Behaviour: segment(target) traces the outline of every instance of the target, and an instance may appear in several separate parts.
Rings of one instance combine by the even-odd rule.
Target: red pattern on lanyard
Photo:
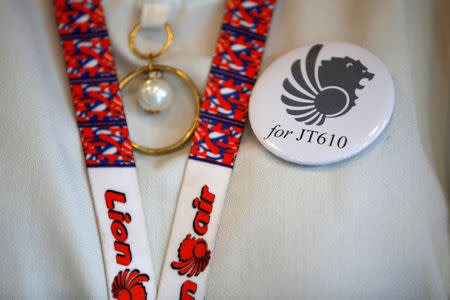
[[[118,91],[118,84],[111,50],[102,8],[99,0],[87,0],[79,2],[67,0],[57,0],[55,6],[59,32],[61,36],[68,75],[72,86],[73,99],[80,128],[90,127],[90,130],[80,130],[88,166],[99,165],[134,165],[133,157],[123,108]],[[190,158],[233,167],[248,109],[248,100],[256,78],[263,54],[266,37],[273,12],[275,0],[230,0],[227,5],[227,10],[224,19],[201,108],[201,117],[195,133]],[[110,135],[110,140],[104,135]]]
[[[55,12],[66,64],[66,68],[71,86],[72,95],[87,167],[107,166],[124,167],[134,166],[134,159],[123,107],[119,92],[119,85],[116,75],[114,61],[104,18],[103,10],[99,0],[72,1],[62,0],[55,0]]]
[[[266,38],[276,0],[254,1],[243,0],[245,1],[232,0],[228,3],[212,64],[204,97],[202,102],[199,122],[194,135],[193,143],[190,153],[190,159],[198,160],[233,168],[247,115],[249,100],[262,59]]]

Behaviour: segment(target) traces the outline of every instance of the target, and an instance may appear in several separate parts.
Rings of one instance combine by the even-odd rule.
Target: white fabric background
[[[448,95],[449,53],[448,24],[449,8],[445,1],[406,0],[390,1],[331,0],[309,1],[280,0],[276,11],[264,61],[263,69],[280,54],[302,45],[329,40],[348,41],[364,47],[380,57],[392,73],[396,87],[396,106],[391,123],[377,142],[355,158],[332,166],[309,168],[289,164],[276,158],[261,147],[247,124],[231,183],[211,267],[209,299],[447,299],[450,289],[449,262],[449,205],[448,156],[449,146]],[[106,299],[106,289],[99,241],[90,193],[52,8],[51,1],[3,0],[0,11],[0,119],[0,171],[0,237],[2,248],[0,258],[0,299]],[[174,153],[159,157],[135,155],[156,272],[159,276],[189,145]],[[223,12],[224,1],[188,1],[185,9],[174,24],[175,44],[160,61],[184,69],[203,91]],[[113,14],[119,0],[108,0],[105,4],[109,29],[115,46],[121,43],[120,28],[127,32],[133,22],[123,9],[123,20]],[[121,76],[133,68],[124,51],[117,46],[114,51]]]

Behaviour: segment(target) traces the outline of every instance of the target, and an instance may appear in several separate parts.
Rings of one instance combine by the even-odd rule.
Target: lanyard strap
[[[155,299],[155,283],[148,238],[131,146],[123,107],[119,94],[114,62],[100,0],[55,0],[55,11],[81,139],[85,156],[100,236],[108,289],[110,298],[120,299],[127,296],[139,299]],[[200,118],[196,128],[180,192],[159,286],[158,299],[205,299],[210,264],[222,210],[246,119],[249,99],[261,62],[267,34],[276,0],[229,0],[226,9],[201,108]]]
[[[99,0],[72,1],[55,0],[55,12],[63,50],[82,145],[85,157],[101,243],[109,298],[122,299],[130,291],[144,298],[154,299],[156,292],[156,288],[148,237],[133,154],[123,107],[119,92],[119,86],[102,7]]]
[[[173,225],[166,253],[159,285],[157,298],[161,300],[168,299],[204,299],[206,295],[210,261],[214,251],[215,241],[228,187],[247,115],[248,103],[262,59],[265,43],[276,0],[247,1],[229,0],[227,6],[202,102],[199,121],[196,129],[179,196]]]

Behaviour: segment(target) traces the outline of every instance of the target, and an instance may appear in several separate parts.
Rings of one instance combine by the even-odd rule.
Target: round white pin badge
[[[289,52],[275,60],[261,75],[256,83],[250,99],[249,116],[251,126],[256,136],[263,146],[277,156],[288,161],[305,165],[321,165],[341,161],[358,153],[374,141],[386,127],[391,117],[394,105],[394,85],[390,73],[381,61],[369,51],[352,44],[335,42],[317,44],[296,49]]]

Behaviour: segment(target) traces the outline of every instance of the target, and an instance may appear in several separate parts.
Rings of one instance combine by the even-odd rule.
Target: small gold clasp
[[[171,45],[173,37],[173,32],[171,26],[167,23],[165,23],[165,27],[167,32],[167,38],[166,42],[164,46],[159,52],[146,54],[141,52],[136,48],[135,43],[135,37],[137,33],[141,28],[141,24],[139,22],[134,28],[130,34],[129,39],[129,46],[132,52],[139,57],[145,59],[149,60],[149,61],[161,55],[165,52],[166,52],[170,45]]]

